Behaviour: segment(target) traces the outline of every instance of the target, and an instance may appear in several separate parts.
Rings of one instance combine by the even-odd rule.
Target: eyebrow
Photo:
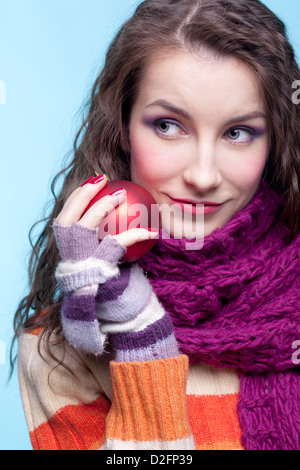
[[[188,120],[192,120],[191,116],[184,110],[181,108],[175,106],[169,102],[165,100],[157,100],[145,107],[147,108],[153,106],[159,106],[164,108],[169,111],[179,115],[183,117]],[[266,119],[267,117],[263,112],[259,111],[255,111],[242,115],[241,115],[229,120],[229,121],[225,123],[225,126],[231,125],[231,124],[242,121],[246,121],[258,118],[264,118]]]

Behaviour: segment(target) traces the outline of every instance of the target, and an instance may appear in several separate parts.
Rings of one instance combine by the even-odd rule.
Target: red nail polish
[[[94,178],[91,182],[91,184],[96,184],[104,180],[105,179],[105,175],[103,174],[101,175],[100,175]]]
[[[119,189],[109,194],[109,196],[118,196],[124,193],[125,193],[125,189],[124,188],[120,188],[122,189]]]
[[[93,176],[89,178],[80,186],[82,187],[90,182],[95,178]]]

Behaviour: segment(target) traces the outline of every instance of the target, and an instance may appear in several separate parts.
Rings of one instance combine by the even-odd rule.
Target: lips
[[[222,204],[209,201],[198,201],[190,199],[180,199],[170,198],[175,202],[187,203],[192,204],[200,204],[204,205],[217,206],[222,205]]]
[[[176,207],[179,207],[180,210],[189,214],[196,215],[207,215],[212,213],[218,210],[222,205],[214,202],[208,201],[197,201],[190,199],[181,200],[179,199],[174,199],[170,197],[171,200]]]

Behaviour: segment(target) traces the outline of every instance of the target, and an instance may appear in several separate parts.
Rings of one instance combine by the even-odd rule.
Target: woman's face
[[[260,97],[258,82],[244,63],[234,58],[216,60],[207,56],[199,57],[186,52],[157,55],[149,64],[145,71],[136,100],[132,109],[129,128],[131,151],[131,178],[150,192],[160,206],[163,228],[174,238],[192,238],[210,235],[216,228],[222,228],[235,214],[246,206],[257,190],[268,156],[268,132],[265,113]],[[175,200],[186,200],[186,205],[176,204]]]

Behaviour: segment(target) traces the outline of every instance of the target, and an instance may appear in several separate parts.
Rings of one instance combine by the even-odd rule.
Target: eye
[[[228,131],[227,131],[226,135],[228,136],[230,140],[239,143],[248,143],[252,141],[256,132],[252,129],[248,128],[244,128],[238,127],[240,128],[233,128]]]
[[[156,120],[154,123],[154,129],[157,134],[162,137],[172,139],[186,134],[179,124],[169,120],[161,119],[160,120]]]

